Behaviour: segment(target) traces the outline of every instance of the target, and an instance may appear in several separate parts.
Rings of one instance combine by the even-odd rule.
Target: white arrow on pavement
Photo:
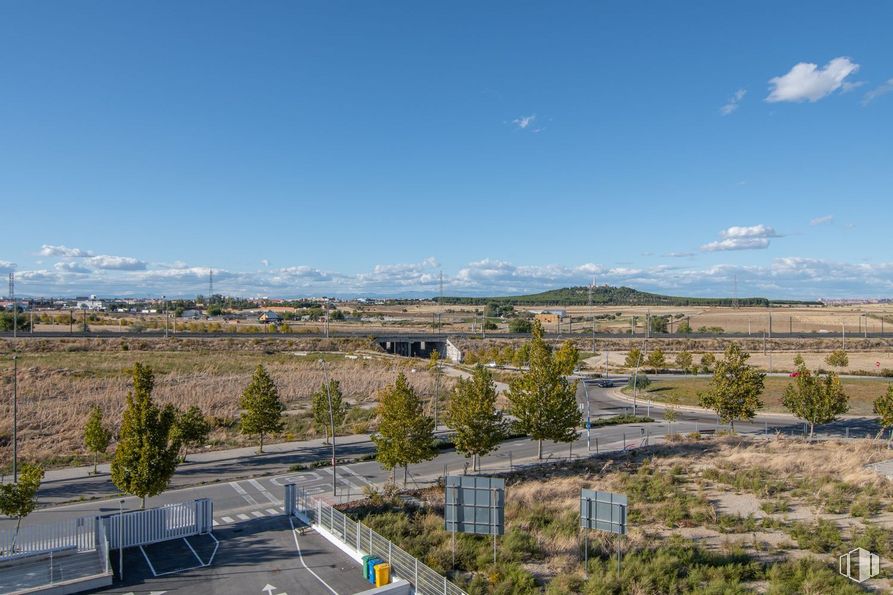
[[[268,595],[272,595],[273,593],[277,588],[269,584],[266,584],[266,586],[262,588],[262,592],[266,592]]]

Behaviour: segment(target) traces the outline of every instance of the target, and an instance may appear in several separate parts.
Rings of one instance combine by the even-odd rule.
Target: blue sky
[[[0,213],[0,273],[16,265],[19,294],[190,295],[205,291],[209,266],[222,293],[277,296],[433,293],[441,270],[448,294],[502,294],[597,282],[684,295],[729,295],[736,276],[740,294],[806,298],[889,296],[893,283],[890,243],[893,100],[892,4],[885,2],[557,2],[83,2],[0,2]]]

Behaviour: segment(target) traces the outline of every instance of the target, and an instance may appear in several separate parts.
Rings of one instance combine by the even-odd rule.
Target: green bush
[[[827,565],[813,558],[802,558],[800,559],[774,564],[768,568],[768,595],[787,595],[797,593],[804,593],[836,595],[857,595],[865,592],[849,580]]]
[[[829,553],[840,549],[842,542],[841,532],[834,523],[825,519],[820,519],[814,524],[795,522],[789,527],[789,533],[801,549],[806,549],[818,553]]]

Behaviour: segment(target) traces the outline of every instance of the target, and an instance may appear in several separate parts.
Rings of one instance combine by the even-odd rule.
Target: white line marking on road
[[[254,498],[247,493],[245,489],[236,482],[230,482],[229,485],[247,502],[252,505],[257,505],[258,503]]]
[[[236,515],[238,516],[237,517],[242,520],[250,520],[250,518],[247,514],[241,513]]]
[[[272,504],[279,504],[281,501],[274,497],[261,483],[253,479],[248,480],[248,482],[264,495]]]
[[[220,523],[217,522],[219,521],[213,520],[212,521],[212,526],[216,527],[219,526]]]
[[[334,595],[338,595],[339,594],[318,575],[313,570],[308,567],[304,560],[298,540],[297,533],[295,530],[293,521],[290,516],[289,519],[297,551],[298,551],[301,564],[322,584]]]
[[[271,515],[278,515],[279,513],[280,512],[275,509],[271,508],[269,508],[265,511]]]
[[[367,485],[372,486],[373,484],[364,477],[348,467],[349,466],[341,466],[340,468],[345,471],[346,471]]]
[[[183,538],[183,540],[186,544],[195,557],[202,566],[204,568],[205,564],[198,555],[194,549],[186,538]]]
[[[143,554],[144,557],[154,577],[158,577],[158,575],[155,570],[150,560],[142,546],[139,546],[139,548]]]
[[[230,524],[234,523],[234,519],[228,516],[224,516],[220,519],[225,523]]]
[[[265,516],[263,512],[257,511],[253,511],[252,514],[254,516],[257,518],[261,518]]]

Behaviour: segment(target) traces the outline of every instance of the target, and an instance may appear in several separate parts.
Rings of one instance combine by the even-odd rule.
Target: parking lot
[[[168,593],[227,595],[290,595],[326,593],[340,595],[357,593],[371,587],[362,577],[362,569],[357,562],[312,530],[282,515],[253,519],[215,529],[214,538],[204,536],[175,540],[140,548],[128,548],[124,553],[124,582],[97,592],[140,595]],[[118,552],[112,552],[113,566],[118,577]]]

